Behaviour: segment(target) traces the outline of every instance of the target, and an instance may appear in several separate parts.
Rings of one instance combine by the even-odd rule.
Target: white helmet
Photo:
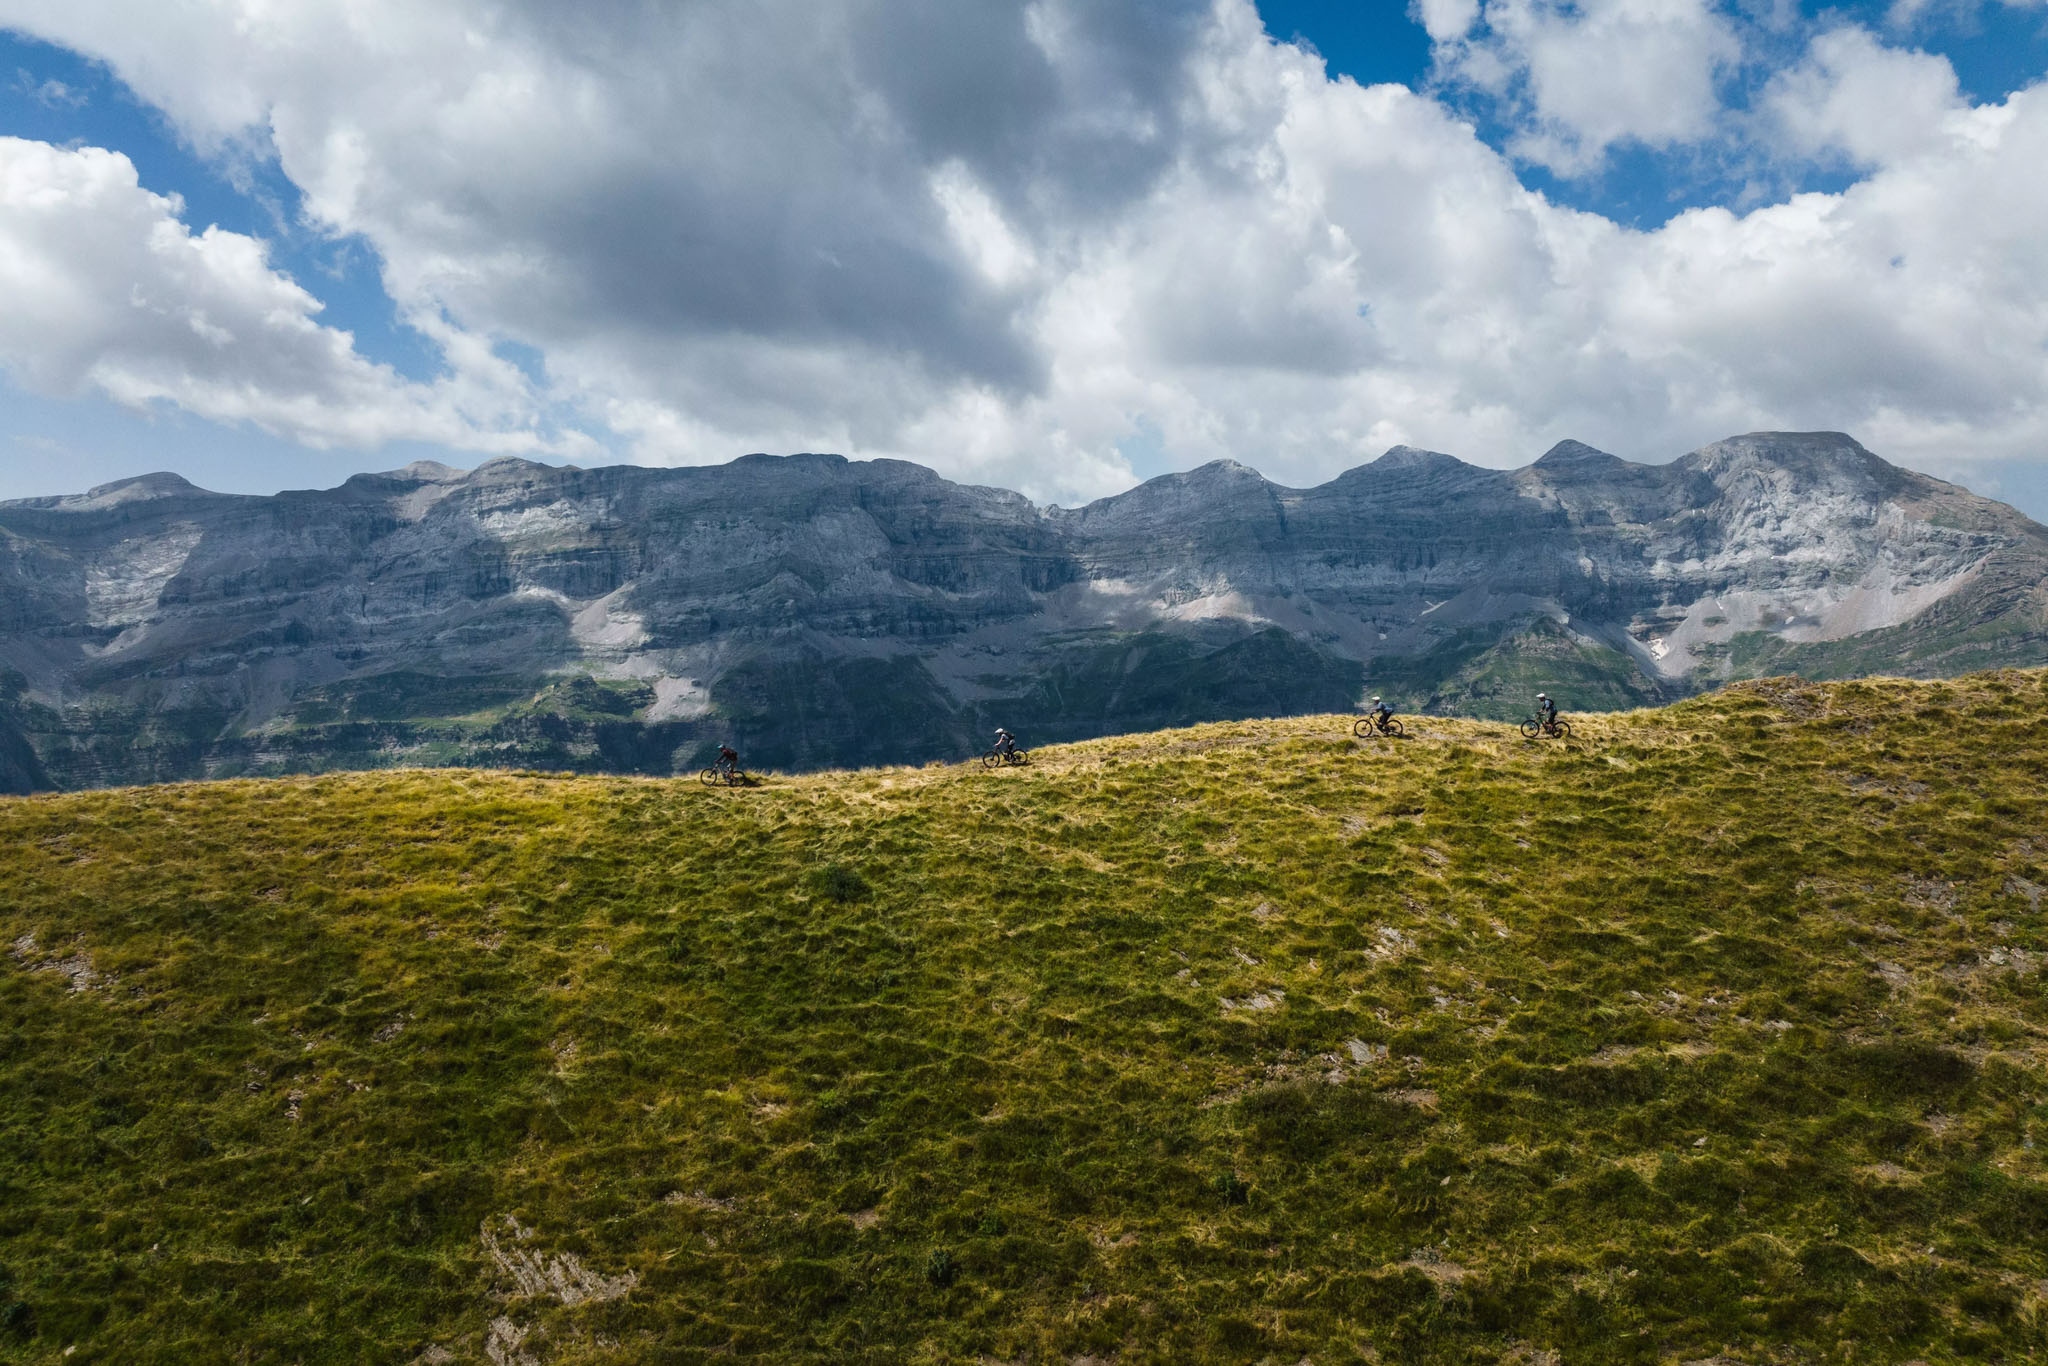
[[[1378,702],[1381,701],[1381,697],[1379,695],[1375,695],[1370,699],[1374,702]]]
[[[1547,700],[1547,694],[1539,692],[1538,696],[1539,700]]]

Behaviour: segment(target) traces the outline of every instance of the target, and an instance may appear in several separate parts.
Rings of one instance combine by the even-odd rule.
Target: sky
[[[1567,437],[1650,462],[1747,430],[1846,430],[1885,458],[2048,512],[2048,0],[986,0],[599,0],[572,8],[539,0],[0,0],[0,499],[58,493],[163,468],[229,492],[320,486],[427,457],[465,468],[504,454],[558,463],[716,464],[753,450],[899,458],[1069,506],[1221,457],[1309,486],[1406,443],[1513,468]]]

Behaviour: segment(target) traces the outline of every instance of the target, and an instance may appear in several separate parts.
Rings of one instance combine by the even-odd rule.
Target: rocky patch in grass
[[[71,992],[83,992],[106,987],[113,979],[96,970],[90,957],[80,949],[59,957],[46,956],[39,952],[34,935],[25,933],[15,938],[10,948],[11,956],[17,965],[30,972],[53,973],[65,979]]]
[[[514,1216],[506,1215],[497,1221],[486,1220],[479,1230],[479,1238],[492,1263],[511,1284],[513,1294],[532,1297],[549,1296],[566,1306],[617,1299],[627,1294],[640,1280],[632,1271],[609,1277],[590,1269],[575,1253],[550,1253],[531,1244],[536,1231],[521,1224]]]

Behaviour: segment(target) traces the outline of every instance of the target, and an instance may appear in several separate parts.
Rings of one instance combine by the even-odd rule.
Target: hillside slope
[[[1404,744],[1353,742],[1339,717],[1229,724],[1073,745],[1001,774],[956,767],[818,774],[733,792],[668,781],[422,771],[0,799],[0,1195],[0,1359],[82,1363],[1010,1362],[1616,1362],[2015,1361],[2048,1353],[2048,1056],[2041,897],[2048,867],[2048,674],[2005,672],[1945,683],[1747,684],[1663,710],[1582,719],[1573,745],[1525,743],[1499,725],[1422,719]]]
[[[694,771],[728,738],[770,766],[791,769],[957,759],[1000,723],[1038,741],[1067,741],[1174,725],[1345,709],[1367,692],[1393,693],[1406,710],[1512,719],[1540,686],[1587,710],[1640,706],[1755,674],[1938,676],[2048,663],[2048,532],[2010,507],[1887,463],[1839,433],[1758,433],[1719,442],[1664,465],[1638,465],[1568,441],[1519,471],[1485,469],[1403,446],[1313,489],[1286,488],[1228,460],[1164,477],[1079,509],[1037,508],[1018,494],[957,484],[903,461],[751,456],[718,467],[568,469],[498,459],[468,473],[428,464],[273,497],[223,496],[159,474],[68,497],[0,503],[0,724],[31,745],[42,785],[73,788],[194,778],[445,764],[667,774]]]

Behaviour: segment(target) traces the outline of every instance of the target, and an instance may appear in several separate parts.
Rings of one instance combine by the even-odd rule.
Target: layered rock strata
[[[1635,465],[1569,441],[1522,470],[1498,471],[1403,447],[1314,489],[1285,489],[1230,461],[1163,478],[1078,509],[1038,508],[1016,493],[954,484],[915,464],[751,455],[721,467],[568,469],[500,459],[469,473],[429,464],[277,497],[221,496],[159,474],[67,497],[0,503],[0,790],[415,762],[666,772],[689,769],[728,737],[759,766],[801,767],[959,757],[1000,721],[1034,742],[1219,718],[1348,708],[1369,688],[1409,709],[1519,715],[1538,686],[1583,709],[1658,700],[1756,672],[1940,674],[1997,664],[2048,663],[2048,532],[2007,506],[1888,464],[1839,434],[1760,433],[1724,441],[1662,466]]]

